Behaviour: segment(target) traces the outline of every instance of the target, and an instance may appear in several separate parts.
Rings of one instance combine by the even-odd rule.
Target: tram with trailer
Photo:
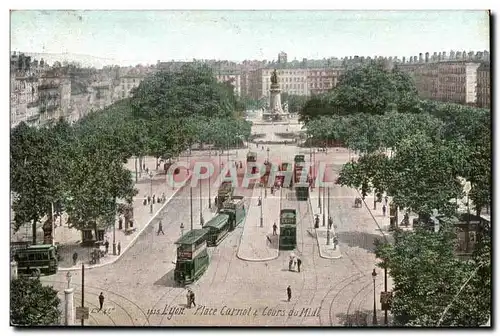
[[[200,229],[195,229],[186,233],[174,243],[177,245],[177,257],[176,266],[174,272],[174,280],[178,283],[183,285],[193,283],[202,276],[208,267],[209,263],[209,256],[207,250],[207,235],[210,229],[204,228]]]
[[[230,200],[233,196],[234,192],[234,188],[231,181],[223,181],[220,186],[218,190],[216,203],[217,211],[219,211],[223,208],[223,204],[228,200]]]
[[[297,214],[295,209],[282,209],[280,212],[280,223],[279,246],[279,250],[292,250],[296,248],[297,238]]]

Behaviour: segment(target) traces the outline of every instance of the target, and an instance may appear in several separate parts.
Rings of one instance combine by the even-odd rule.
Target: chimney
[[[474,52],[472,51],[471,50],[468,54],[468,58],[469,60],[473,60],[474,56]]]
[[[466,51],[463,51],[462,55],[462,59],[465,60],[467,59],[467,55]]]
[[[402,61],[403,65],[405,63],[406,59],[405,55],[404,57],[403,55]]]
[[[426,52],[425,55],[425,63],[428,63],[429,61],[429,52]]]
[[[419,53],[419,63],[423,63],[423,54],[421,53]]]
[[[442,54],[442,59],[445,60],[447,60],[446,52],[444,50]]]
[[[443,53],[439,52],[438,57],[438,61],[441,61],[442,59],[442,54]]]
[[[450,60],[455,60],[456,58],[455,52],[452,50],[450,52]]]
[[[437,61],[438,55],[437,57],[437,52],[434,52],[432,56],[432,61],[435,61],[433,62]]]

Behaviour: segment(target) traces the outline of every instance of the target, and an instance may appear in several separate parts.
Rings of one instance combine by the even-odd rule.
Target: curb
[[[241,257],[239,254],[239,250],[241,245],[241,241],[244,233],[246,221],[248,217],[247,215],[243,224],[242,233],[239,240],[237,254],[236,252],[236,257],[241,260],[251,262],[263,262],[277,259],[278,257],[279,259],[279,248],[278,251],[277,249],[278,253],[275,257],[273,257],[262,259],[254,259]],[[253,199],[253,194],[256,189],[254,188],[252,191],[252,195],[251,199]]]
[[[343,256],[342,255],[340,251],[340,243],[337,247],[339,252],[339,256],[330,257],[324,256],[321,252],[321,245],[319,241],[317,233],[317,229],[313,227],[316,236],[315,239],[317,241],[318,251],[319,256],[324,259],[339,259]],[[314,216],[313,209],[311,201],[311,197],[310,196],[308,202],[310,207],[313,225],[314,225]],[[334,235],[336,234],[335,230],[332,230]]]
[[[125,253],[128,249],[132,247],[138,238],[142,233],[169,203],[174,196],[185,186],[190,179],[192,175],[189,175],[182,185],[176,190],[174,192],[164,203],[152,217],[148,221],[144,226],[135,236],[127,246],[121,251],[120,255],[118,255],[116,259],[100,264],[88,266],[85,267],[86,270],[91,269],[103,267],[114,263],[120,259]],[[81,270],[81,263],[79,267],[63,268],[58,268],[58,271],[76,271]]]

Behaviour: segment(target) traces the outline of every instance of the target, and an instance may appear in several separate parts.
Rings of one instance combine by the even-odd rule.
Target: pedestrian
[[[143,165],[143,170],[146,170],[146,166],[144,162]]]
[[[106,240],[104,246],[105,244],[105,253],[108,254],[109,248],[109,242],[110,241]]]
[[[267,198],[267,188],[265,188],[264,192],[265,190],[265,198]]]
[[[277,226],[275,222],[273,225],[273,235],[277,235]]]
[[[118,222],[119,226],[119,230],[121,230],[123,227],[123,220],[120,216]]]
[[[261,206],[262,202],[262,200],[260,196],[258,198],[258,206]]]
[[[155,194],[153,194],[152,199],[152,203],[155,204],[155,200],[156,198]]]
[[[118,243],[117,248],[117,252],[119,256],[121,252],[121,245],[119,241]]]
[[[164,192],[162,192],[162,194],[161,198],[163,203],[166,201],[166,197]]]
[[[148,195],[147,198],[147,204],[149,205],[151,202],[151,196]]]
[[[271,186],[270,189],[271,195],[274,195],[274,186]]]
[[[187,304],[187,308],[190,309],[191,307],[191,290],[188,289],[186,294]]]
[[[75,251],[73,254],[72,258],[73,260],[73,265],[76,265],[77,260],[78,256],[78,253]]]
[[[147,166],[145,170],[147,174],[148,172],[149,174],[149,168]]]
[[[240,161],[239,166],[240,169],[244,168],[242,166],[242,161]]]
[[[100,305],[99,311],[102,310],[104,302],[104,298],[105,299],[103,295],[103,292],[101,292],[99,296],[99,307]]]
[[[289,265],[289,271],[292,271],[292,269],[294,258],[293,253],[291,256],[290,254]]]
[[[292,293],[290,285],[287,287],[287,294],[288,302],[290,302],[292,295]]]
[[[333,221],[332,217],[329,216],[328,219],[328,229],[331,229],[333,225]]]
[[[382,207],[383,216],[385,217],[386,213],[386,207],[385,203]]]
[[[384,200],[385,202],[386,207],[388,204],[388,196],[385,196]]]
[[[164,233],[162,227],[162,221],[160,219],[158,226],[158,228],[157,235],[161,234],[159,233],[161,232],[164,236]]]
[[[195,299],[195,295],[193,291],[191,291],[190,294],[190,300],[193,306],[196,307]]]
[[[300,258],[297,258],[297,264],[298,272],[300,272],[302,262]]]

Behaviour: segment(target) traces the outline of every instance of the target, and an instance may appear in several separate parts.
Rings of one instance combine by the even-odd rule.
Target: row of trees
[[[394,282],[394,298],[391,311],[396,325],[419,325],[423,326],[452,325],[476,326],[486,322],[491,309],[491,263],[489,227],[484,227],[473,257],[467,261],[457,260],[454,255],[456,236],[452,219],[457,210],[456,203],[449,200],[465,196],[459,176],[471,182],[472,188],[469,195],[477,213],[491,204],[491,111],[466,106],[418,100],[412,79],[396,70],[388,70],[375,63],[348,70],[334,90],[320,96],[312,97],[301,112],[301,119],[306,122],[306,132],[317,142],[339,142],[361,154],[360,159],[344,164],[337,183],[362,190],[363,197],[370,193],[391,195],[396,206],[418,213],[423,220],[436,211],[443,216],[439,232],[430,232],[418,227],[412,232],[395,232],[393,245],[378,243],[377,255],[382,261],[380,266],[387,267]]]
[[[228,83],[217,83],[207,68],[186,66],[179,72],[159,72],[143,81],[130,99],[123,100],[104,110],[91,113],[71,126],[63,120],[47,127],[31,128],[22,123],[11,131],[11,180],[15,229],[28,222],[33,224],[33,243],[36,243],[36,224],[47,217],[44,227],[46,233],[51,233],[52,206],[57,214],[64,210],[68,215],[70,224],[78,229],[90,229],[105,228],[112,224],[119,208],[116,203],[123,200],[130,203],[137,192],[134,188],[130,173],[123,165],[130,157],[140,158],[149,155],[159,158],[168,159],[178,155],[192,144],[198,142],[210,143],[220,147],[234,144],[236,139],[248,139],[251,125],[240,117],[242,108]]]

